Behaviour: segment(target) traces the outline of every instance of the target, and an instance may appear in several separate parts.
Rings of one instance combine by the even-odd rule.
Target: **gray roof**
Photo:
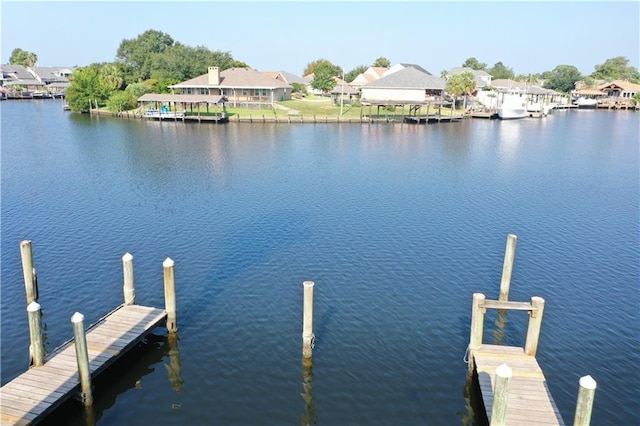
[[[0,65],[0,70],[2,71],[3,77],[10,77],[14,79],[18,79],[27,80],[34,79],[34,77],[25,67],[21,65],[10,64]]]
[[[67,82],[69,78],[62,76],[56,74],[63,72],[72,72],[72,70],[68,68],[62,67],[36,67],[35,72],[41,80],[47,83],[52,82]]]
[[[231,68],[220,72],[220,85],[210,85],[208,79],[208,74],[204,74],[189,80],[174,85],[168,86],[171,88],[253,88],[262,89],[291,88],[291,86],[276,79],[250,68]]]
[[[173,94],[159,94],[147,93],[138,98],[138,102],[170,102],[193,103],[202,103],[217,104],[226,102],[226,98],[224,96],[214,95],[195,95]]]
[[[362,89],[371,88],[406,89],[427,89],[444,90],[446,82],[441,78],[419,70],[413,67],[407,67],[399,71],[371,82],[364,85]]]
[[[306,85],[310,84],[311,80],[311,79],[306,78],[298,76],[294,74],[284,71],[279,71],[279,73],[285,80],[288,84],[290,84],[297,83],[302,85]]]
[[[453,75],[460,74],[464,72],[469,72],[473,74],[474,76],[479,77],[486,77],[491,75],[485,71],[481,70],[477,70],[467,67],[453,67],[448,73],[449,75]]]
[[[416,64],[404,63],[399,63],[405,68],[413,68],[429,75],[433,75],[432,74],[420,66]]]

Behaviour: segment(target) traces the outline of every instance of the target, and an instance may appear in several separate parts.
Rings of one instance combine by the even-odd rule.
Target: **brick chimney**
[[[217,67],[208,67],[208,84],[218,86],[220,83],[220,77],[219,68]]]

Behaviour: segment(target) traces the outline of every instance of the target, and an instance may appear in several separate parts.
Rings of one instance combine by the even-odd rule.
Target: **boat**
[[[582,96],[574,100],[574,104],[578,106],[578,108],[596,108],[598,101],[597,99],[593,98],[589,98]]]
[[[546,104],[539,102],[532,102],[528,104],[527,104],[526,108],[528,113],[540,113],[544,116],[548,115],[549,112],[556,106],[554,103],[550,103]]]
[[[521,97],[514,98],[512,97],[505,98],[497,109],[497,112],[500,119],[517,119],[522,118],[529,117],[530,114],[527,110],[526,103],[526,99]]]

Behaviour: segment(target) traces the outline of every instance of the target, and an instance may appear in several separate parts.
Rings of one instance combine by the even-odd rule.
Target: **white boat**
[[[506,98],[497,109],[498,116],[502,119],[516,119],[528,117],[530,115],[527,110],[526,103],[526,99],[522,97],[516,98]]]
[[[528,103],[526,108],[529,113],[542,113],[543,116],[546,116],[556,105],[553,103],[546,104],[539,102],[531,102],[533,103]]]
[[[579,98],[574,101],[574,104],[578,106],[578,108],[594,108],[597,106],[598,100],[594,98],[579,97]]]

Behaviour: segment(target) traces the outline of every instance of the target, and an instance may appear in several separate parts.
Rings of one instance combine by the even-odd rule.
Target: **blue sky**
[[[471,56],[491,66],[499,61],[519,74],[534,73],[551,70],[558,65],[574,65],[584,74],[589,74],[607,59],[618,56],[627,57],[633,67],[640,68],[640,2],[550,1],[528,2],[442,1],[376,2],[244,1],[224,2],[216,1],[171,2],[167,1],[117,2],[95,1],[45,2],[1,0],[1,63],[7,63],[12,50],[18,47],[37,54],[39,66],[83,66],[94,62],[113,61],[121,40],[135,38],[148,29],[164,31],[183,44],[230,52],[232,56],[261,71],[283,70],[300,75],[308,62],[324,57],[347,71],[359,65],[369,65],[381,55],[394,62],[416,63],[435,74],[461,64]]]

